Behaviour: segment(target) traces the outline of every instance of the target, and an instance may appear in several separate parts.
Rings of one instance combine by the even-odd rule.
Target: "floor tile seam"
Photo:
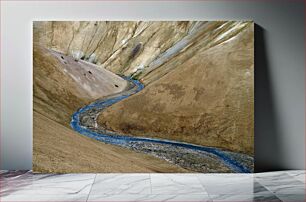
[[[91,186],[88,194],[86,200],[86,202],[88,201],[93,187],[96,180],[97,175],[96,173],[93,181],[93,182]]]

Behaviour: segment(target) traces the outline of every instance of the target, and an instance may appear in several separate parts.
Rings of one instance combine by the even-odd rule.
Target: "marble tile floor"
[[[137,201],[157,202],[161,201],[186,202],[204,202],[223,201],[234,202],[238,201],[245,202],[253,201],[298,202],[305,201],[305,171],[301,170],[293,170],[251,174],[34,174],[30,171],[0,171],[0,201],[23,201],[51,201],[66,202],[75,201],[118,202]]]

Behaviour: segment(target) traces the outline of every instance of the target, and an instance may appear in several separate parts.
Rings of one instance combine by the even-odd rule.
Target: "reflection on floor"
[[[163,201],[193,201],[245,201],[289,201],[296,202],[305,201],[305,171],[296,171],[282,171],[265,173],[249,174],[60,174],[33,174],[28,171],[1,171],[0,196],[0,201],[97,201],[102,202],[105,201],[150,201],[154,202]]]

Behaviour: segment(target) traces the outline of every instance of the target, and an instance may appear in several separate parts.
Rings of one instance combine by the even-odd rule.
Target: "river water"
[[[91,138],[105,143],[119,146],[130,149],[134,151],[151,155],[165,160],[173,164],[177,165],[193,172],[211,173],[224,172],[247,173],[253,173],[253,157],[245,154],[226,151],[218,148],[208,147],[182,142],[153,138],[139,137],[124,135],[98,127],[96,120],[100,112],[106,108],[140,91],[144,88],[143,84],[136,80],[130,78],[124,77],[130,84],[130,88],[123,92],[101,99],[81,108],[72,115],[71,126],[74,130],[81,134]]]

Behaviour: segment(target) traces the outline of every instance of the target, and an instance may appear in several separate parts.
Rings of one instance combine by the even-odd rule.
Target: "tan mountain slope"
[[[251,23],[246,21],[142,21],[105,21],[101,22],[97,21],[91,21],[71,22],[67,21],[45,22],[39,21],[34,23],[34,41],[44,46],[60,52],[66,55],[73,55],[96,64],[115,73],[133,77],[141,80],[146,84],[150,83],[160,78],[194,55],[200,50],[208,49],[221,43],[233,37]]]
[[[54,52],[35,44],[34,49],[33,80],[34,84],[33,109],[34,107],[33,120],[33,170],[36,172],[57,172],[61,173],[78,172],[186,172],[185,170],[162,160],[146,155],[134,152],[115,146],[105,144],[80,135],[72,130],[69,125],[72,115],[77,109],[98,98],[124,90],[127,84],[125,80],[106,70],[98,69],[95,65],[75,61],[69,56],[65,56]]]
[[[94,64],[85,63],[81,61],[77,62],[71,57],[65,56],[52,51],[51,51],[36,44],[34,46],[33,82],[34,98],[34,110],[52,119],[68,126],[70,122],[70,117],[77,109],[94,100],[104,96],[119,92],[125,89],[127,85],[126,81],[120,77],[104,69],[98,69]]]
[[[208,49],[199,42],[197,51],[191,50],[176,56],[173,60],[176,65],[175,69],[165,73],[165,76],[149,85],[140,93],[114,105],[102,112],[98,119],[100,125],[109,129],[129,135],[155,137],[183,141],[208,146],[212,146],[245,153],[253,154],[254,122],[253,111],[254,113],[254,60],[253,56],[254,48],[254,42],[253,38],[254,30],[253,23],[248,23],[243,29],[239,29],[234,36]],[[166,62],[165,67],[159,68],[160,71],[168,67]],[[181,59],[187,57],[186,61]]]
[[[83,136],[60,124],[34,111],[34,140],[33,163],[33,170],[37,172],[75,173],[80,172],[112,172],[110,173],[118,172],[122,173],[139,172],[187,172],[186,170],[170,164],[165,161],[158,159],[148,155],[133,152],[129,150],[99,142]]]
[[[67,55],[72,55],[77,52],[81,58],[91,61],[114,72],[123,74],[128,71],[139,68],[147,64],[160,54],[166,50],[183,37],[187,35],[188,31],[195,22],[160,22],[114,21],[67,21],[43,22],[39,21],[34,23],[34,41],[44,46],[63,53]]]

